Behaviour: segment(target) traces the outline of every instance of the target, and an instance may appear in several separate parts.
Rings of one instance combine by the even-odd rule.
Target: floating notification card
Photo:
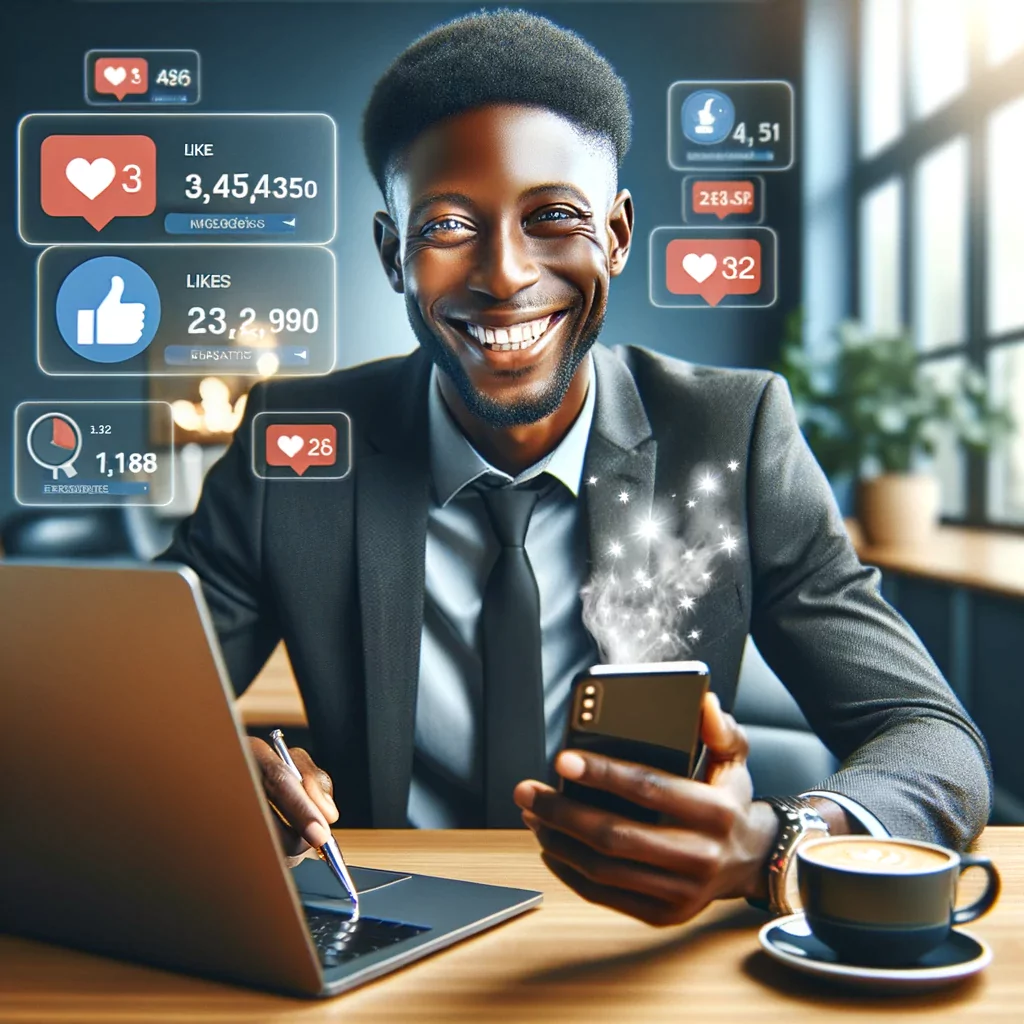
[[[794,149],[794,93],[790,83],[780,80],[733,80],[729,81],[680,81],[673,83],[668,92],[668,163],[674,169],[717,173],[723,171],[786,170],[792,166]]]
[[[306,243],[325,244],[335,235],[337,178],[336,125],[327,114],[95,113],[77,114],[29,114],[19,122],[19,234],[27,244],[75,243],[94,244]]]
[[[200,97],[200,59],[197,51],[189,49],[163,50],[111,50],[93,49],[85,54],[85,98],[87,103],[94,106],[158,105],[175,107],[196,104]]]
[[[257,478],[278,480],[340,480],[347,476],[351,468],[351,425],[348,415],[339,411],[309,412],[261,411],[254,416],[252,422],[252,469]]]
[[[656,306],[702,308],[765,307],[773,305],[777,296],[777,242],[775,232],[769,228],[730,229],[661,227],[652,231],[650,243],[650,298]]]
[[[764,220],[764,178],[758,175],[722,177],[713,179],[697,175],[690,175],[683,178],[683,220],[689,224],[715,226],[758,224]]]
[[[42,252],[37,263],[37,352],[40,369],[50,375],[233,376],[301,376],[326,374],[334,368],[336,329],[336,274],[334,254],[325,247],[221,246],[54,246]]]
[[[167,505],[173,500],[174,480],[173,418],[170,404],[153,401],[25,401],[16,407],[14,438],[15,496],[19,504],[31,506],[84,506]]]

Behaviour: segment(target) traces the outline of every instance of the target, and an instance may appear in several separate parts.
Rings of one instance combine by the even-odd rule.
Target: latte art
[[[941,853],[925,848],[895,841],[854,842],[837,839],[818,842],[801,851],[801,856],[808,861],[826,866],[833,866],[861,872],[885,874],[894,873],[909,874],[938,869],[948,864],[951,858]]]

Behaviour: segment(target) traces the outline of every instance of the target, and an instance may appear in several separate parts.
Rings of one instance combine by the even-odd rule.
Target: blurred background
[[[634,139],[620,178],[636,198],[638,246],[613,290],[603,342],[639,344],[695,362],[779,369],[790,381],[805,433],[828,474],[863,560],[882,568],[885,593],[910,622],[990,741],[997,787],[994,821],[1024,821],[1024,768],[1015,731],[1024,714],[1016,641],[1024,626],[1024,187],[1024,0],[720,0],[623,3],[590,1],[522,5],[576,30],[608,57],[629,86],[635,120]],[[9,202],[0,205],[0,301],[6,328],[0,376],[0,480],[12,480],[12,411],[22,400],[163,399],[176,404],[176,501],[161,509],[37,511],[18,508],[10,486],[0,487],[0,543],[7,555],[148,558],[163,548],[174,523],[189,512],[240,415],[250,378],[58,378],[42,375],[35,362],[35,250],[19,242],[15,226],[15,127],[29,111],[83,111],[82,60],[87,48],[196,48],[202,56],[202,101],[190,111],[326,111],[338,124],[340,189],[337,239],[339,367],[408,351],[415,345],[400,302],[388,287],[372,245],[371,214],[382,205],[359,147],[359,122],[370,88],[389,63],[414,37],[480,3],[8,2],[0,14],[8,47],[0,74],[0,117],[11,141],[3,172]],[[666,91],[678,79],[767,79],[792,82],[796,97],[796,162],[790,171],[766,174],[766,222],[779,237],[778,302],[770,309],[665,309],[649,302],[646,240],[654,227],[681,224],[681,177],[666,161]],[[292,700],[295,727],[304,719],[281,651],[247,700],[252,727],[281,718],[281,701]]]

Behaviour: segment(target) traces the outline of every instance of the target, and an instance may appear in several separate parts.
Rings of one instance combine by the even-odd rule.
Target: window
[[[918,118],[927,116],[944,105],[965,88],[968,76],[968,26],[969,0],[911,0],[909,13],[910,35],[910,97],[912,114]],[[890,3],[890,7],[898,9],[899,3]]]
[[[991,516],[994,521],[1016,523],[1024,522],[1024,430],[1017,429],[1004,449],[990,456],[988,481],[989,485],[988,501]],[[1007,402],[1017,424],[1024,424],[1024,344],[1018,343],[995,348],[989,356],[989,378],[991,395],[996,401]]]
[[[1024,49],[1024,4],[1019,0],[984,0],[984,12],[987,41],[987,59],[992,64],[998,64]]]
[[[938,433],[931,468],[941,480],[943,516],[959,522],[1024,529],[1024,184],[1024,0],[860,0],[860,147],[851,182],[856,211],[858,288],[856,314],[872,332],[885,333],[905,327],[913,333],[922,372],[940,389],[949,389],[968,367],[984,376],[990,399],[1009,408],[1015,422],[1014,435],[985,456],[957,445],[951,429]]]
[[[860,228],[863,241],[860,252],[861,318],[868,328],[877,333],[895,333],[900,329],[902,285],[900,263],[900,226],[902,202],[902,189],[900,180],[892,179],[866,195],[861,202]]]
[[[899,5],[891,0],[864,0],[863,32],[865,44],[862,49],[861,70],[862,91],[861,96],[861,153],[866,156],[872,155],[897,138],[902,130],[902,113],[903,105],[901,51],[901,21]]]
[[[967,178],[967,141],[961,136],[931,151],[919,161],[914,173],[914,191],[915,201],[913,249],[916,254],[911,321],[918,347],[925,350],[963,342],[966,336]]]
[[[988,260],[987,326],[990,333],[1000,333],[1024,327],[1024,202],[1021,174],[1024,157],[1024,95],[994,112],[988,121],[987,146]]]

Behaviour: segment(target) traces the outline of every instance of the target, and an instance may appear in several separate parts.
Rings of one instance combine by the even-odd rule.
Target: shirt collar
[[[460,491],[482,477],[492,475],[507,484],[520,484],[544,472],[560,481],[575,497],[579,495],[585,455],[596,404],[596,375],[591,361],[589,386],[582,410],[562,441],[544,458],[514,477],[494,467],[475,449],[462,432],[449,411],[440,392],[436,366],[431,372],[428,406],[428,423],[431,470],[436,499],[442,507],[447,505]]]

